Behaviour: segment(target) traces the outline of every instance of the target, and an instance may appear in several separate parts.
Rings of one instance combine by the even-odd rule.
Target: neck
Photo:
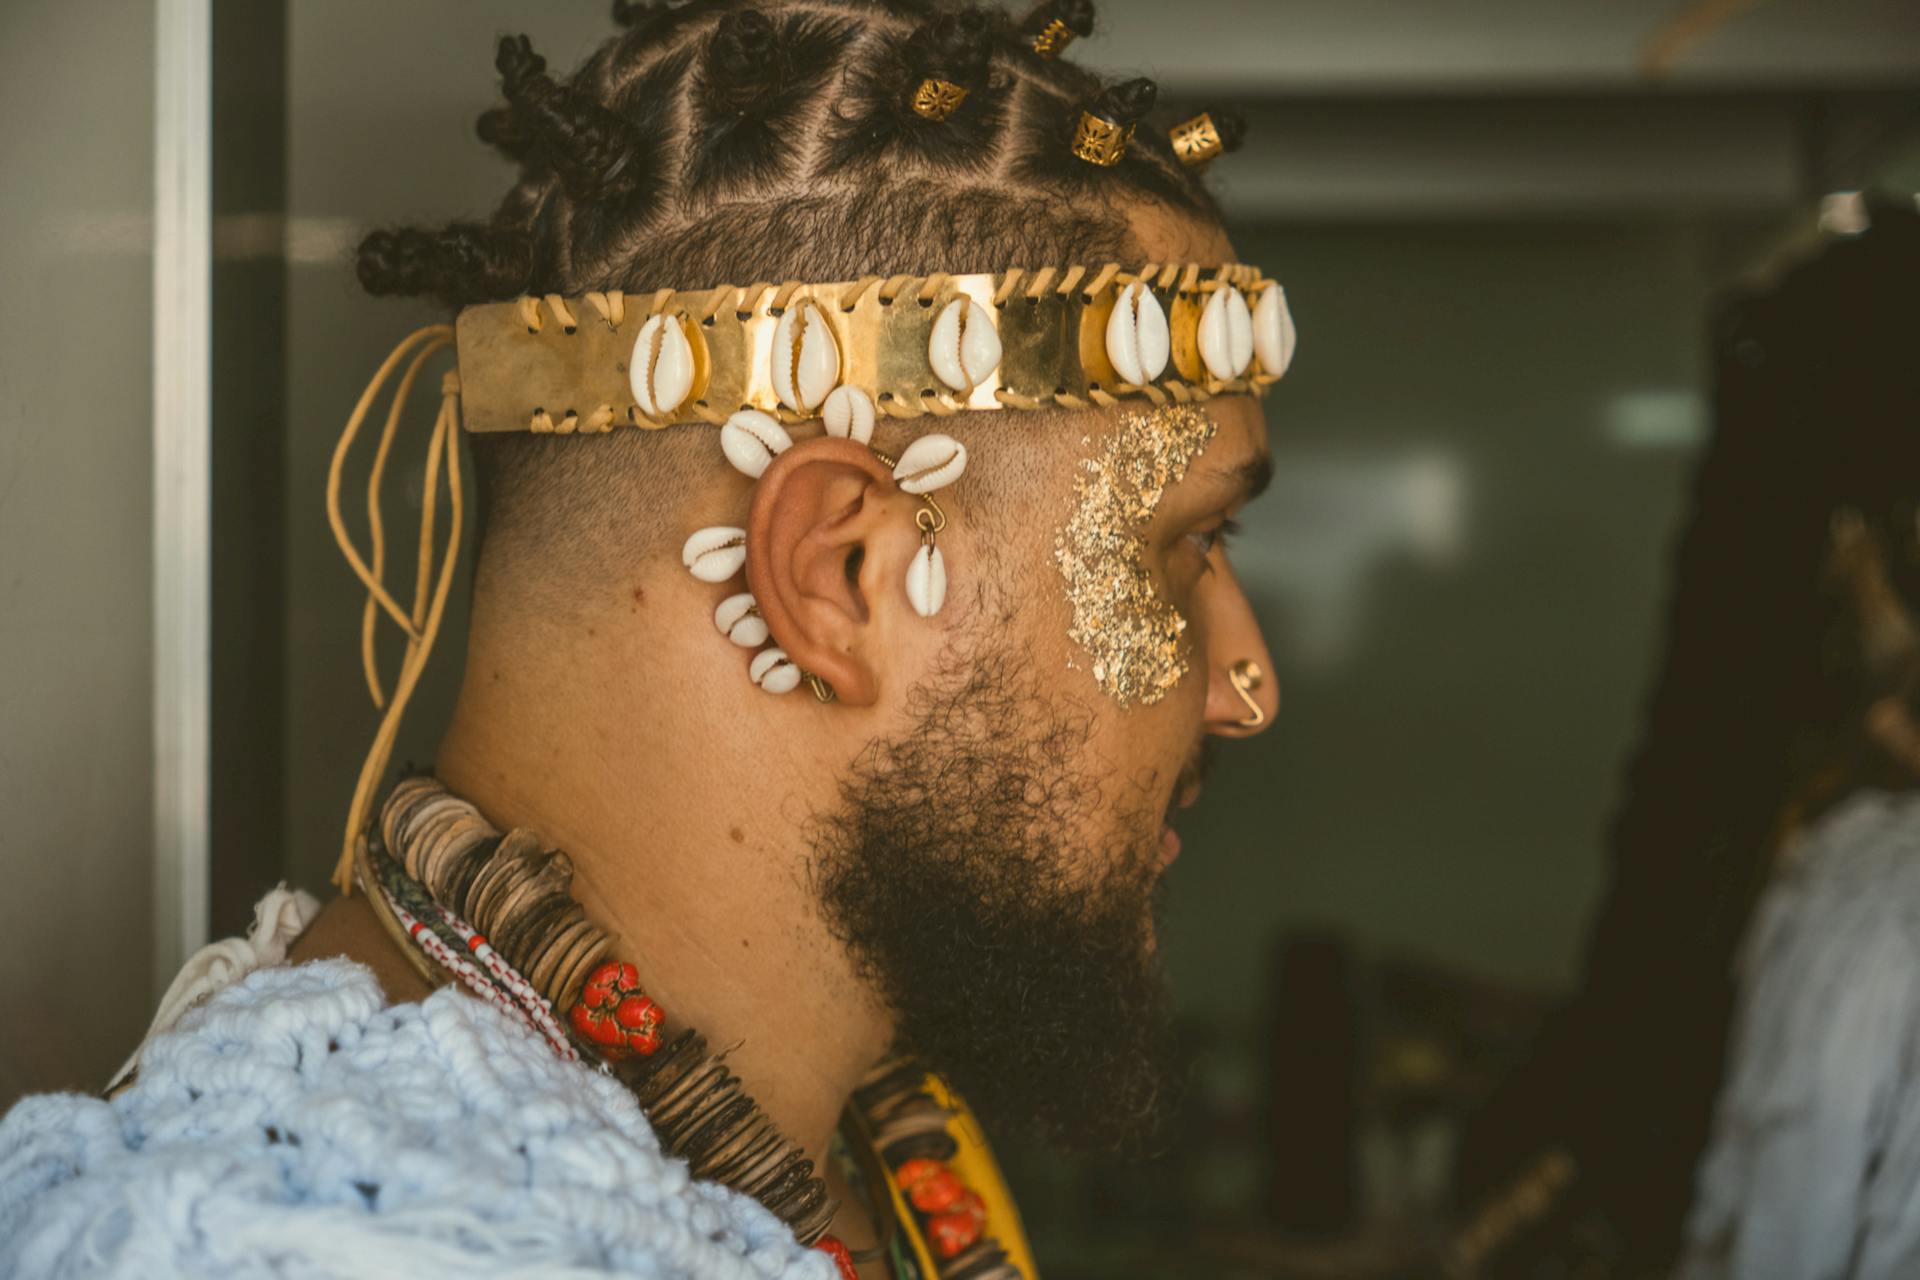
[[[503,830],[525,826],[568,854],[574,865],[574,894],[615,941],[614,957],[635,964],[646,991],[665,1009],[670,1029],[694,1027],[720,1052],[771,1121],[822,1168],[825,1149],[849,1095],[889,1044],[890,1024],[823,925],[810,894],[795,829],[807,812],[794,761],[767,760],[765,746],[697,741],[702,725],[741,722],[706,709],[680,716],[673,707],[625,708],[610,716],[609,690],[556,686],[554,673],[571,664],[543,663],[534,689],[517,683],[515,663],[490,663],[478,649],[469,658],[469,677],[435,767],[440,778]],[[625,688],[671,689],[638,675]],[[752,766],[715,769],[724,760],[753,760]],[[629,739],[625,725],[647,726]]]

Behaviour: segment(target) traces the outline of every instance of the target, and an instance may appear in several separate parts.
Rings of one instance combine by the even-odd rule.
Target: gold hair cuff
[[[473,432],[535,431],[568,434],[698,423],[720,426],[742,408],[759,409],[785,425],[818,419],[838,386],[857,390],[881,419],[959,412],[1104,407],[1132,398],[1165,405],[1262,390],[1284,372],[1292,354],[1292,322],[1279,287],[1253,265],[1173,264],[1126,268],[1113,264],[981,274],[879,277],[824,285],[799,282],[632,294],[547,295],[466,308],[456,320],[465,426]]]
[[[1049,21],[1034,38],[1032,48],[1037,55],[1045,59],[1057,59],[1074,40],[1077,33],[1062,20],[1056,18]]]
[[[1131,124],[1123,125],[1107,118],[1083,111],[1073,139],[1072,152],[1079,159],[1101,167],[1112,167],[1119,163],[1134,135],[1135,126]]]
[[[947,120],[967,98],[969,91],[967,87],[941,79],[930,77],[921,82],[911,100],[912,109],[923,118],[938,122]]]
[[[1225,151],[1223,139],[1209,113],[1202,113],[1173,127],[1170,131],[1170,141],[1176,156],[1189,168],[1201,168]]]

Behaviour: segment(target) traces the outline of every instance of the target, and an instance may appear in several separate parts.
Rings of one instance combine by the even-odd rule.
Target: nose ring
[[[1228,672],[1230,683],[1248,709],[1248,716],[1236,722],[1239,726],[1251,728],[1262,726],[1267,720],[1267,714],[1251,695],[1265,685],[1265,675],[1259,664],[1251,659],[1242,659],[1234,663]]]

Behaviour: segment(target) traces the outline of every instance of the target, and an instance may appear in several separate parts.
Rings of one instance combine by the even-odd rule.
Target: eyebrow
[[[1231,504],[1250,502],[1265,492],[1272,480],[1273,466],[1271,455],[1264,452],[1228,470],[1209,473],[1204,480],[1209,487],[1225,490],[1231,494]]]

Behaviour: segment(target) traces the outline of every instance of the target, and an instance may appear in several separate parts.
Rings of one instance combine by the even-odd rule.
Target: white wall
[[[151,281],[153,12],[146,0],[7,0],[0,8],[0,153],[8,165],[0,196],[0,398],[0,904],[0,1107],[26,1089],[99,1085],[139,1035],[152,1000],[151,839]]]

